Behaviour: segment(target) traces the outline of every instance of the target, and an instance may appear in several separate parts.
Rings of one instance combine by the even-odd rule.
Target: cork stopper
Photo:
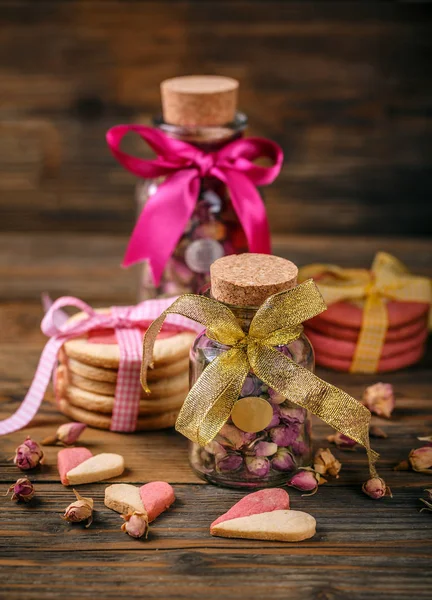
[[[237,106],[238,80],[221,76],[186,76],[167,79],[161,83],[161,89],[163,116],[166,123],[182,126],[219,126],[228,124],[234,120]]]
[[[277,256],[251,253],[225,256],[215,261],[210,268],[212,297],[222,302],[238,306],[259,306],[270,296],[276,293],[290,289],[296,286],[297,282],[298,269],[296,265],[290,261]]]

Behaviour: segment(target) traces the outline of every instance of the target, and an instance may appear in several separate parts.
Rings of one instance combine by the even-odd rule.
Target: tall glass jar
[[[214,440],[204,447],[194,443],[190,443],[189,457],[192,468],[202,478],[212,483],[230,487],[249,488],[271,487],[285,484],[298,468],[309,465],[311,461],[311,420],[309,412],[297,406],[270,388],[251,371],[245,380],[239,399],[245,398],[260,399],[269,406],[271,410],[262,405],[265,410],[270,416],[270,421],[260,430],[252,432],[243,430],[235,424],[232,417],[233,413]],[[226,352],[229,348],[211,339],[203,332],[197,338],[191,350],[190,359],[190,384],[193,385],[207,366],[222,353]],[[290,344],[276,348],[301,366],[313,371],[314,367],[314,355],[312,345],[304,334]],[[243,330],[247,332],[258,308],[226,304],[236,317]],[[266,257],[271,260],[277,257]],[[205,293],[212,295],[211,290]]]
[[[155,287],[147,262],[141,265],[139,277],[139,299],[144,300],[156,297],[171,296],[189,292],[198,293],[209,280],[209,267],[213,261],[225,255],[247,252],[247,242],[241,225],[232,205],[228,190],[224,183],[213,177],[206,177],[202,179],[200,192],[194,212],[165,269],[159,285]],[[168,124],[161,119],[155,120],[155,125],[170,137],[190,143],[209,153],[218,150],[230,142],[241,137],[247,125],[247,117],[242,113],[236,113],[234,121],[228,125],[218,126],[184,126]],[[154,180],[140,180],[136,188],[136,202],[139,215],[148,200],[157,190],[163,179]]]

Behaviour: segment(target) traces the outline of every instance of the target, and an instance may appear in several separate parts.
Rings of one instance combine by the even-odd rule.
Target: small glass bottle
[[[195,472],[202,478],[209,482],[229,487],[252,488],[271,487],[285,484],[298,468],[311,464],[311,423],[310,414],[270,388],[251,371],[245,380],[239,399],[251,398],[255,406],[262,407],[265,427],[256,431],[246,431],[241,429],[237,420],[233,422],[234,408],[230,418],[213,441],[203,448],[194,443],[190,444],[190,463]],[[211,266],[211,289],[205,293],[227,305],[235,315],[242,329],[247,332],[259,305],[272,294],[292,288],[296,285],[297,267],[289,261],[278,257],[252,254],[221,258]],[[190,381],[191,387],[212,360],[229,348],[209,338],[203,332],[197,338],[191,351]],[[276,348],[300,365],[312,371],[314,367],[313,348],[303,333],[295,342]]]
[[[213,261],[223,256],[247,251],[247,242],[241,225],[232,205],[226,185],[215,177],[204,177],[201,182],[201,187],[195,210],[166,267],[158,286],[154,285],[150,269],[146,262],[142,264],[139,273],[139,299],[144,300],[157,297],[170,296],[191,292],[198,293],[209,280],[209,267]],[[163,112],[163,117],[154,121],[155,126],[162,130],[167,136],[187,142],[208,153],[218,150],[230,142],[241,137],[247,125],[247,117],[242,113],[236,112],[238,82],[230,78],[197,76],[193,77],[180,77],[164,81],[161,85]],[[142,180],[136,186],[136,200],[139,215],[150,197],[157,192],[158,186],[164,179]]]

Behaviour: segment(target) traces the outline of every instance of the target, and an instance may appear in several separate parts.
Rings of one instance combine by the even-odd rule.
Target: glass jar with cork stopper
[[[247,376],[240,395],[233,408],[229,419],[214,440],[202,447],[195,443],[190,443],[190,462],[195,472],[202,478],[212,483],[230,487],[253,488],[277,486],[286,483],[294,471],[310,463],[311,453],[311,422],[309,413],[271,389],[251,371]],[[296,287],[298,268],[291,262],[279,257],[251,253],[222,257],[210,266],[211,285],[206,294],[227,305],[236,317],[243,331],[247,332],[258,307],[271,295]],[[197,338],[191,351],[190,382],[192,386],[211,362],[229,348],[208,337],[204,331]],[[301,336],[290,344],[276,347],[279,351],[301,366],[313,372],[314,366],[314,356],[312,347],[305,335]]]
[[[208,281],[210,263],[223,256],[247,251],[247,243],[243,229],[233,208],[227,187],[220,179],[205,176],[201,180],[200,190],[194,211],[165,268],[159,283],[155,285],[148,263],[143,263],[140,271],[139,298],[143,300],[160,296],[170,296],[190,292],[197,293]],[[242,136],[247,124],[247,116],[237,111],[238,82],[233,78],[218,76],[189,76],[169,79],[161,83],[163,117],[155,120],[154,124],[169,137],[192,144],[209,155]],[[155,194],[164,178],[140,180],[136,188],[136,198],[139,215],[151,196]]]

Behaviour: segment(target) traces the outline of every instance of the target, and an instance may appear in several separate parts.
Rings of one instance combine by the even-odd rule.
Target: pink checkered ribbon
[[[113,412],[110,429],[114,431],[134,431],[139,410],[140,392],[140,367],[142,355],[142,335],[141,330],[162,313],[177,298],[170,298],[145,301],[135,306],[119,307],[112,307],[109,313],[101,314],[78,298],[66,296],[56,300],[49,309],[42,321],[41,328],[44,334],[50,337],[44,348],[32,383],[21,405],[12,416],[0,422],[0,435],[11,433],[28,425],[39,409],[58,359],[58,352],[65,342],[71,339],[82,336],[94,329],[114,329],[120,351],[120,359]],[[59,310],[68,306],[75,307],[86,313],[88,318],[70,323],[64,321]],[[179,327],[199,332],[203,329],[201,325],[179,315],[172,315],[168,322]]]

